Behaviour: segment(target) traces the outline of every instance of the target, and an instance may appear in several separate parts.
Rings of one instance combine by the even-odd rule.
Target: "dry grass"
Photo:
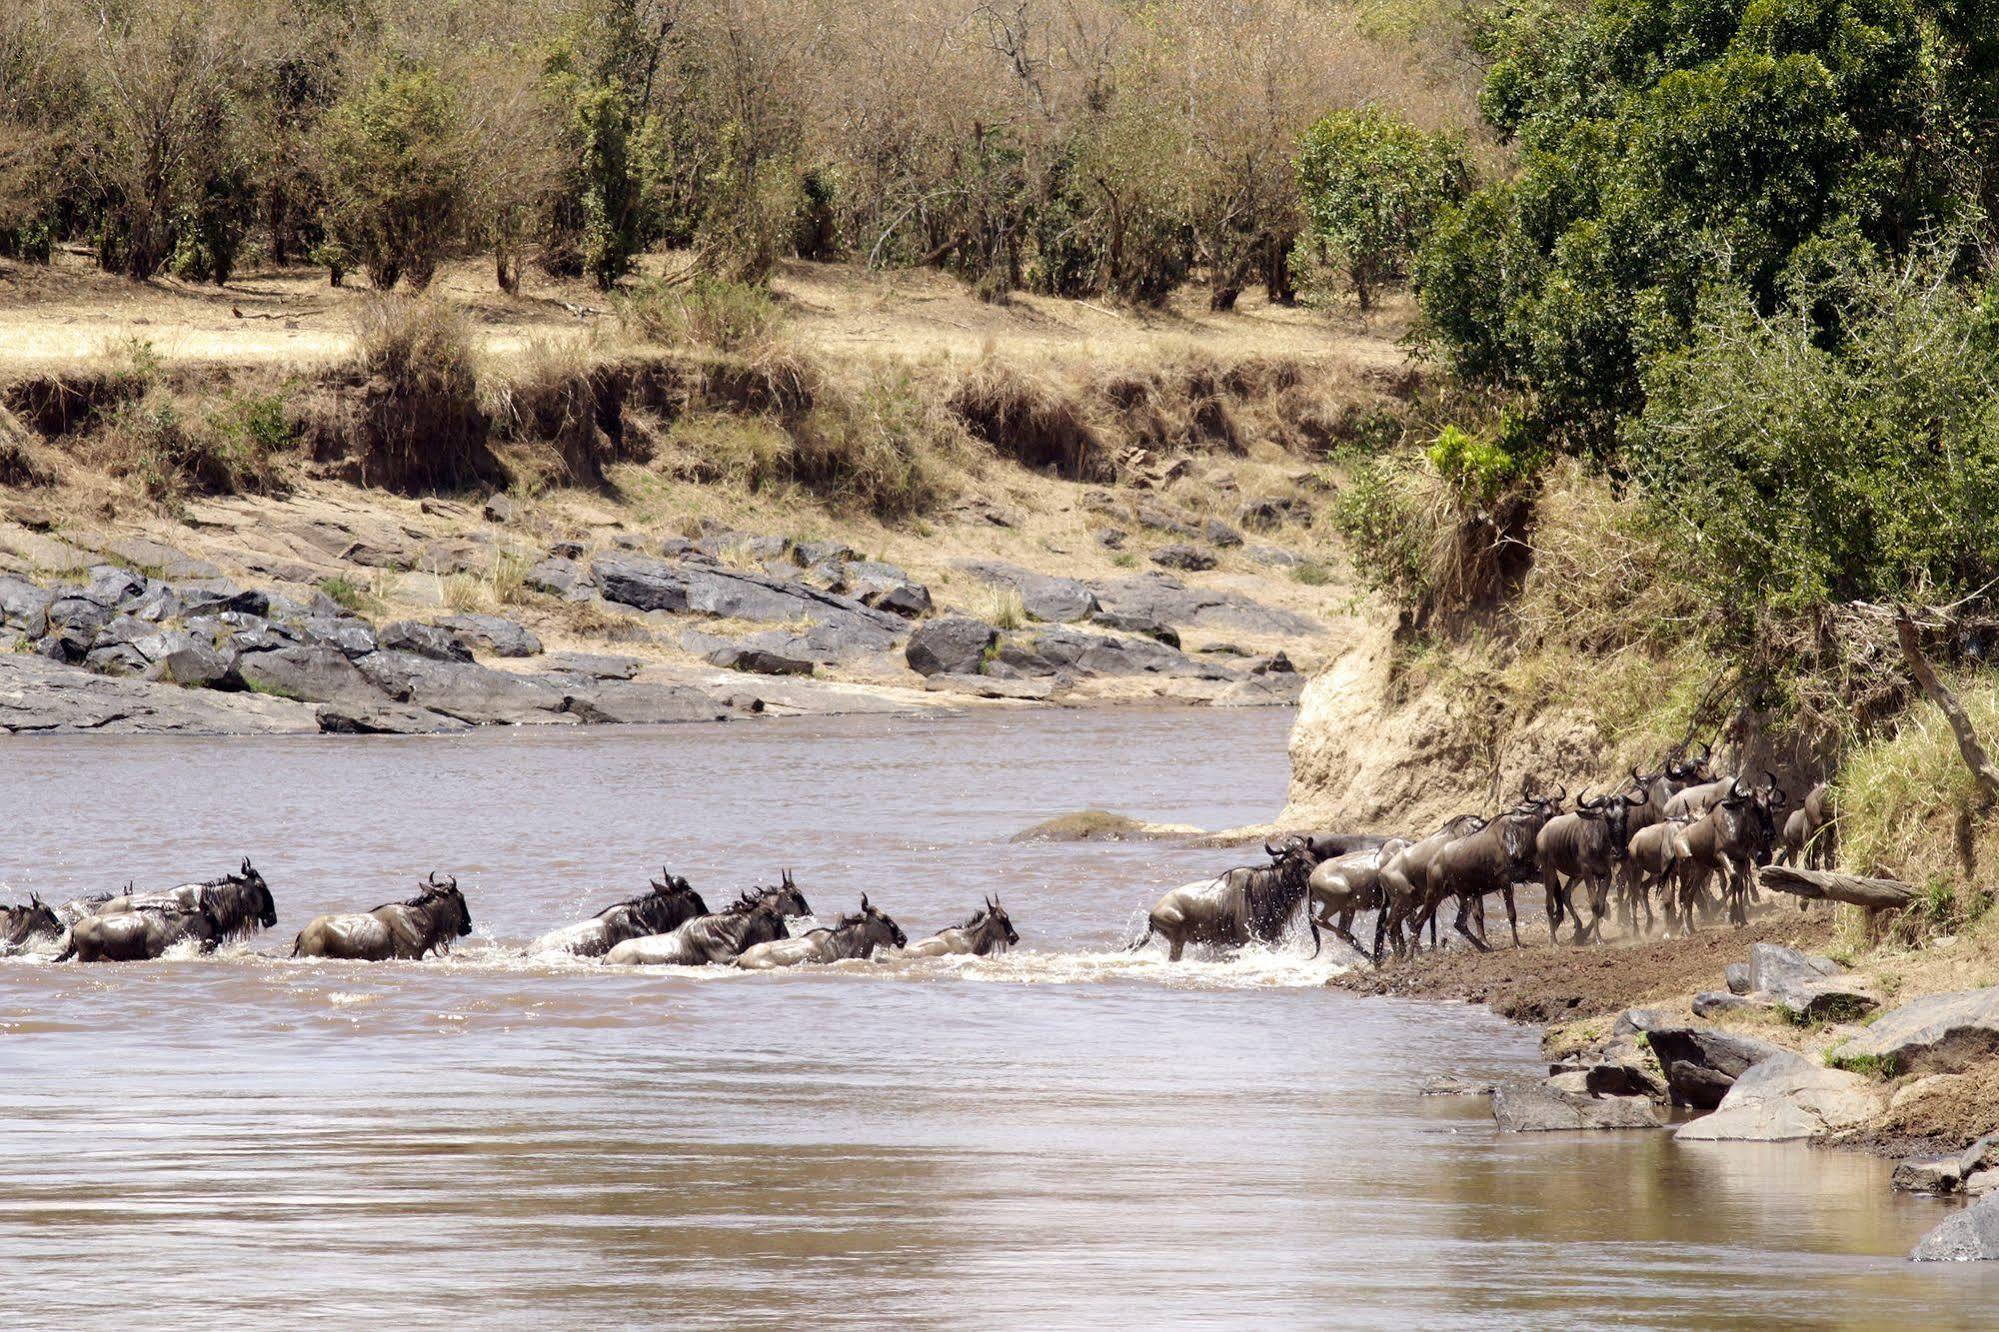
[[[435,297],[410,298],[381,294],[359,307],[356,316],[356,365],[368,381],[360,430],[362,481],[407,493],[462,487],[503,478],[488,445],[490,420],[480,403],[479,368],[468,321],[458,309]]]
[[[1030,622],[1019,591],[1010,585],[981,584],[967,597],[968,609],[973,616],[1001,630],[1018,630],[1027,627]]]
[[[1076,394],[1051,376],[1038,375],[995,357],[984,357],[965,374],[950,391],[948,406],[973,434],[1001,455],[1032,469],[1053,469],[1069,479],[1100,480],[1109,478],[1112,461]]]
[[[658,279],[637,284],[618,301],[618,318],[626,333],[642,341],[677,348],[708,348],[727,354],[749,353],[773,341],[784,315],[767,288],[699,275],[685,281]]]

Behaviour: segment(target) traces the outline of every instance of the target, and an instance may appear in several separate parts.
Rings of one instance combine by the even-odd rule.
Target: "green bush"
[[[682,282],[656,281],[640,284],[620,300],[619,313],[624,326],[635,335],[661,344],[707,347],[730,354],[747,351],[765,345],[781,323],[783,311],[766,288],[714,277],[698,276]]]
[[[1309,127],[1300,142],[1296,174],[1309,225],[1305,246],[1325,249],[1340,258],[1362,310],[1371,308],[1377,288],[1400,275],[1442,209],[1466,194],[1470,178],[1461,143],[1455,136],[1425,133],[1398,116],[1370,107],[1363,110],[1333,112]]]
[[[350,91],[327,115],[319,143],[325,166],[329,218],[335,237],[379,289],[387,290],[406,277],[418,290],[428,285],[438,263],[461,237],[468,186],[464,128],[455,96],[436,71],[426,66],[390,63]]]

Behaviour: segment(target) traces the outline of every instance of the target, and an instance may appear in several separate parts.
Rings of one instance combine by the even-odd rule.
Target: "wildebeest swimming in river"
[[[239,870],[205,882],[187,884],[163,891],[138,894],[129,892],[109,897],[90,914],[101,917],[145,909],[175,907],[206,912],[224,937],[246,935],[259,928],[270,928],[278,922],[275,904],[265,880],[246,856]]]
[[[1211,882],[1184,885],[1164,895],[1149,913],[1147,931],[1130,949],[1135,952],[1156,933],[1168,942],[1169,960],[1179,961],[1187,944],[1207,943],[1235,949],[1254,941],[1272,943],[1280,937],[1291,916],[1306,902],[1308,879],[1315,862],[1309,845],[1296,840],[1280,848],[1264,845],[1273,862],[1267,866],[1234,868]],[[1318,926],[1308,909],[1305,913],[1317,956],[1321,946]]]
[[[84,917],[70,927],[67,946],[56,961],[135,961],[156,958],[178,944],[193,941],[202,952],[211,952],[225,934],[206,906],[190,908],[170,904]]]
[[[663,881],[651,881],[649,892],[605,908],[590,919],[544,934],[529,947],[532,953],[562,952],[582,957],[599,957],[626,940],[669,933],[688,921],[709,913],[707,905],[687,881],[662,869]]]
[[[790,902],[804,902],[795,888],[769,889],[760,894],[746,894],[726,909],[691,920],[668,933],[627,940],[613,947],[605,956],[606,963],[617,965],[670,965],[693,966],[728,963],[756,944],[790,937],[784,920],[791,914]]]
[[[892,956],[899,958],[923,958],[953,955],[987,956],[1019,944],[1019,939],[1008,913],[995,896],[986,899],[979,910],[964,924],[896,949]]]
[[[834,926],[816,928],[798,936],[761,943],[741,951],[735,959],[736,966],[754,970],[783,968],[803,964],[869,958],[877,948],[902,947],[909,941],[899,926],[883,912],[871,906],[864,893],[858,914],[843,916]]]
[[[0,954],[26,951],[38,943],[54,944],[61,940],[65,930],[64,923],[54,910],[32,893],[30,901],[23,905],[0,907]]]
[[[365,913],[323,915],[309,922],[297,937],[292,955],[360,960],[419,959],[432,950],[447,952],[452,938],[470,934],[472,925],[467,904],[453,876],[440,881],[434,871],[417,896],[401,903],[386,904]]]

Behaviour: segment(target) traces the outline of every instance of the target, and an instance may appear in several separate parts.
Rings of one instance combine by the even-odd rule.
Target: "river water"
[[[1988,1325],[1999,1277],[1971,1267],[1913,1267],[1899,1257],[1944,1208],[1889,1194],[1881,1162],[1794,1147],[1675,1146],[1665,1134],[1497,1136],[1482,1101],[1418,1097],[1426,1076],[1532,1071],[1536,1036],[1472,1008],[1361,998],[1323,988],[1332,966],[1302,947],[1177,967],[1119,951],[1160,889],[1226,868],[1233,854],[1166,844],[1012,845],[1009,835],[1052,814],[1095,804],[1157,820],[1225,827],[1267,819],[1286,789],[1285,712],[1012,712],[953,719],[864,718],[709,727],[495,731],[448,739],[46,739],[7,745],[0,771],[6,886],[50,896],[211,876],[252,854],[279,901],[279,929],[218,957],[99,967],[0,962],[0,1241],[10,1325],[247,1326],[801,1325],[1558,1327]],[[823,919],[868,893],[915,937],[963,919],[987,891],[1008,903],[1024,944],[1005,960],[892,969],[855,963],[804,974],[640,972],[522,958],[524,940],[635,891],[663,863],[717,900],[788,865]],[[306,917],[400,898],[433,867],[459,876],[477,928],[447,961],[369,965],[279,959]]]

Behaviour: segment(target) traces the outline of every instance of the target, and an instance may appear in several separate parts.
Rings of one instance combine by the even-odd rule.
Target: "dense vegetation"
[[[1300,132],[1326,112],[1382,102],[1437,129],[1470,118],[1446,62],[1377,43],[1343,9],[1306,0],[936,0],[886,7],[849,0],[485,0],[19,0],[0,11],[0,256],[45,259],[54,243],[88,243],[107,270],[222,282],[247,259],[322,262],[337,281],[355,271],[379,287],[424,286],[441,257],[476,249],[491,254],[498,285],[514,290],[525,262],[614,286],[648,247],[692,248],[705,275],[753,282],[784,256],[946,266],[997,299],[1016,289],[1151,302],[1196,277],[1221,309],[1253,285],[1290,298],[1292,248],[1307,224],[1293,166]]]

